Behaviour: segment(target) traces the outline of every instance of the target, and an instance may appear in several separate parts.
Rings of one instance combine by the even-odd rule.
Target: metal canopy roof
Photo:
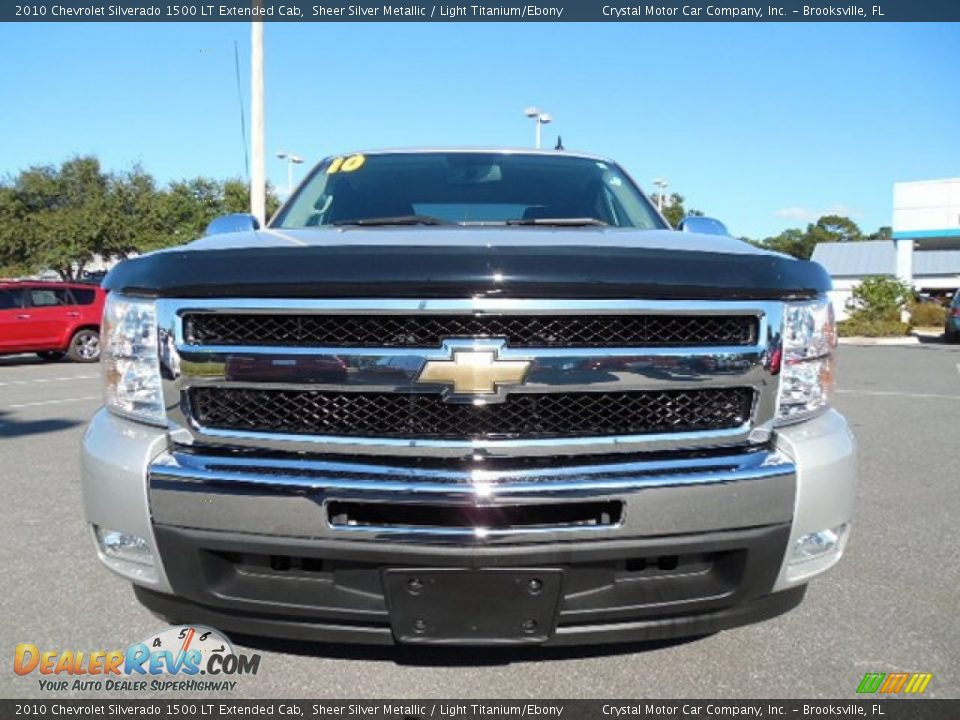
[[[895,244],[891,241],[880,240],[878,241],[859,241],[828,243],[820,243],[815,248],[812,259],[824,266],[832,277],[855,277],[873,275],[896,275],[896,253]],[[943,250],[929,251],[915,250],[913,254],[913,276],[934,275],[949,275],[960,274],[960,250]]]

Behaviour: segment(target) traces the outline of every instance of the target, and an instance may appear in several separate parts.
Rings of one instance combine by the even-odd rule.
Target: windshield
[[[559,226],[602,225],[647,229],[666,227],[648,200],[616,165],[599,160],[561,155],[458,152],[424,152],[339,156],[323,161],[273,221],[273,227],[294,228],[323,226],[416,224],[429,225],[555,225]]]

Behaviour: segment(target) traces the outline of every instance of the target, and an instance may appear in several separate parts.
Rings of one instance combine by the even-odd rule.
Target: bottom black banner
[[[552,718],[576,719],[649,720],[665,718],[741,719],[770,720],[781,718],[871,718],[879,720],[957,720],[960,716],[960,699],[894,699],[878,698],[867,700],[683,700],[378,700],[176,700],[0,700],[0,718],[25,717],[95,717],[112,718],[140,716],[167,717],[293,717],[380,720],[422,720],[430,717],[439,720],[487,720],[502,718],[537,720]]]

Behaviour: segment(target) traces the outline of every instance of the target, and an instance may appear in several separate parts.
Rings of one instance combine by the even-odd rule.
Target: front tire
[[[72,336],[67,352],[69,359],[75,362],[88,363],[97,362],[100,357],[100,349],[99,334],[98,330],[89,328],[79,330]]]

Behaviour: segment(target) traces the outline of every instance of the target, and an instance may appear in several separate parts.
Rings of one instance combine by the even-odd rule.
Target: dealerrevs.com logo
[[[50,692],[67,691],[127,692],[152,691],[196,691],[225,692],[235,689],[239,676],[257,675],[261,660],[261,655],[238,653],[225,635],[213,629],[201,626],[174,626],[131,645],[124,650],[44,650],[32,643],[21,643],[15,647],[14,670],[18,676],[36,676],[41,690]]]

